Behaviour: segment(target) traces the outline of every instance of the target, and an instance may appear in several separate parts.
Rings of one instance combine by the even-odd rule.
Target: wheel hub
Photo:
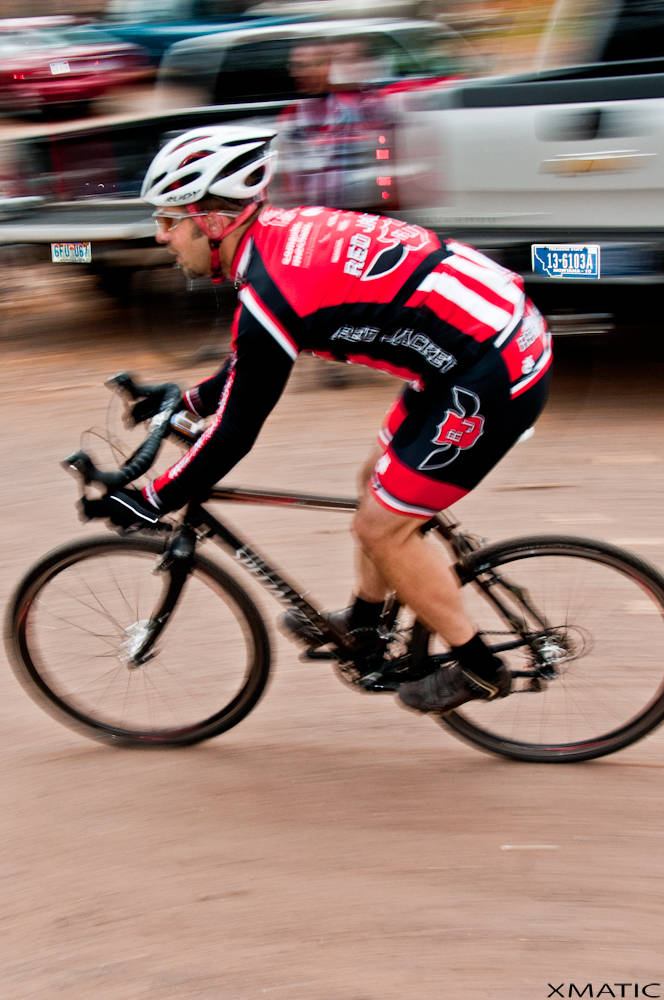
[[[138,655],[149,637],[152,627],[152,620],[139,620],[126,627],[124,633],[126,637],[120,644],[118,655],[119,660],[126,665],[128,669],[136,669],[154,657],[155,651],[150,652],[147,656],[139,658]]]

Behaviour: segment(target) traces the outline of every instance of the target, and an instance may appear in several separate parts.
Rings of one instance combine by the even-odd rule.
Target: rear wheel
[[[267,683],[270,666],[269,640],[259,610],[238,583],[218,566],[197,554],[171,617],[144,663],[137,664],[133,659],[160,607],[171,576],[156,568],[164,547],[163,540],[141,537],[120,538],[110,535],[65,545],[41,559],[20,584],[10,605],[6,631],[8,650],[12,666],[29,693],[60,720],[99,740],[116,744],[175,746],[194,743],[216,735],[234,726],[253,709]]]
[[[664,578],[644,561],[620,549],[597,541],[559,536],[515,539],[479,550],[467,559],[462,569],[466,582],[463,593],[468,610],[489,644],[498,647],[518,639],[488,595],[502,601],[519,623],[518,632],[529,636],[538,648],[536,655],[527,644],[499,653],[513,673],[513,692],[506,698],[490,703],[473,701],[440,719],[452,732],[486,750],[517,759],[536,762],[573,762],[591,759],[622,749],[647,734],[664,719]],[[422,642],[424,628],[416,625],[414,642]]]

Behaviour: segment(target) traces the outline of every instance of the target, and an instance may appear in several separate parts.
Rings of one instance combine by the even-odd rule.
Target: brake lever
[[[85,485],[89,485],[93,480],[94,465],[88,455],[81,450],[68,456],[60,463],[62,467],[73,476],[82,478]]]
[[[121,415],[122,425],[130,431],[137,425],[131,415],[131,403],[142,398],[141,388],[134,381],[130,373],[123,371],[105,380],[104,385],[112,391],[117,393],[122,397],[123,405],[123,410]]]
[[[130,373],[126,372],[120,372],[105,380],[105,385],[112,391],[117,391],[128,394],[132,400],[136,400],[142,397],[141,388],[135,383]]]
[[[116,470],[104,471],[99,469],[85,452],[79,451],[67,457],[61,464],[66,470],[81,477],[86,486],[95,483],[100,485],[109,490],[123,487],[129,482],[122,470]]]

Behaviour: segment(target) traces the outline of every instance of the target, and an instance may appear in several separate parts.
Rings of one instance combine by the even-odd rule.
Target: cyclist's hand
[[[110,520],[113,524],[126,530],[155,529],[159,523],[159,514],[149,503],[138,490],[131,488],[126,488],[107,493],[103,498],[91,500],[85,497],[81,498],[80,505],[81,513],[84,519],[102,518]]]
[[[156,415],[163,404],[166,393],[171,389],[175,389],[182,395],[179,386],[174,383],[167,383],[153,386],[149,394],[132,406],[130,412],[131,421],[136,424],[149,419]],[[182,399],[177,409],[184,409],[187,407]]]

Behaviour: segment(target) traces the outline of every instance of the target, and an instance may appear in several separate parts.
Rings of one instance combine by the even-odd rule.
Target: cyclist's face
[[[207,237],[199,228],[194,218],[185,209],[174,208],[154,213],[158,229],[155,236],[157,242],[166,246],[184,272],[189,277],[203,276],[210,274],[210,249]]]

